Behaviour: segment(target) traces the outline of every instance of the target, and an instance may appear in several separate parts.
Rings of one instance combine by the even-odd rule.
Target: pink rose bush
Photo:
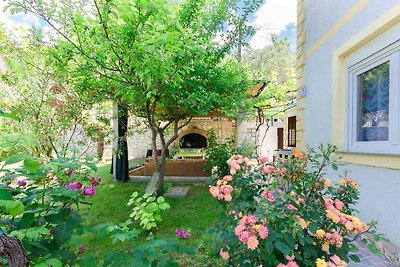
[[[227,162],[230,173],[215,182],[210,188],[210,194],[222,203],[227,212],[227,217],[220,229],[220,233],[224,243],[219,255],[232,266],[246,265],[251,266],[286,266],[290,267],[303,266],[345,266],[350,258],[357,260],[357,256],[351,254],[351,242],[358,236],[368,231],[373,233],[374,224],[368,225],[353,215],[354,210],[352,207],[358,199],[358,184],[350,178],[344,178],[337,184],[332,183],[330,179],[324,177],[323,170],[330,165],[336,171],[337,165],[330,159],[330,155],[336,150],[335,146],[320,146],[320,153],[312,151],[307,155],[297,151],[293,153],[293,157],[283,162],[272,164],[268,163],[268,159],[260,156],[256,161],[240,155],[233,155]]]
[[[258,223],[259,219],[254,215],[245,215],[240,218],[238,224],[234,230],[235,234],[240,242],[246,245],[249,249],[253,250],[256,249],[259,243],[258,238],[263,239],[268,238],[268,229],[263,222]]]

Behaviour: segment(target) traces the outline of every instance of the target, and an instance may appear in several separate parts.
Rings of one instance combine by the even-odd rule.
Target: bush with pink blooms
[[[80,206],[90,204],[86,201],[95,194],[96,188],[101,182],[101,178],[91,177],[90,174],[96,172],[96,167],[91,159],[70,159],[62,158],[50,160],[18,155],[7,159],[1,169],[2,175],[0,179],[0,234],[17,237],[21,242],[28,254],[32,264],[36,266],[62,266],[62,264],[72,264],[84,253],[84,249],[73,248],[69,242],[76,236],[81,235],[85,230],[82,224],[83,220],[80,215]],[[0,263],[4,262],[0,256]]]
[[[354,215],[355,211],[353,206],[358,199],[358,184],[350,178],[346,177],[341,180],[339,184],[333,184],[324,173],[329,165],[335,172],[339,167],[331,160],[331,155],[337,149],[330,145],[325,146],[321,145],[318,152],[311,150],[306,154],[295,151],[293,157],[282,162],[274,164],[268,163],[266,158],[259,158],[255,161],[237,154],[233,156],[227,161],[231,174],[223,177],[210,187],[210,194],[222,203],[227,212],[226,219],[217,233],[221,235],[223,243],[220,253],[221,257],[231,266],[288,266],[292,267],[301,266],[345,266],[349,260],[360,261],[354,253],[356,249],[352,242],[359,236],[368,231],[374,233],[375,222],[369,226]],[[371,247],[373,253],[377,251]]]

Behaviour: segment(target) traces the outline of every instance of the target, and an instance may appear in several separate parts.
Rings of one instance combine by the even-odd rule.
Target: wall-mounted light
[[[299,93],[300,97],[306,97],[307,93],[307,91],[306,86],[301,86],[303,87],[299,88]]]

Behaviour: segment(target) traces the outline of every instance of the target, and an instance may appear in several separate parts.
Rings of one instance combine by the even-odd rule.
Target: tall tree
[[[9,135],[15,133],[32,137],[35,141],[31,147],[35,156],[51,156],[66,157],[74,144],[73,139],[84,132],[87,119],[84,115],[84,110],[89,107],[90,103],[84,101],[65,80],[58,79],[57,71],[47,65],[46,50],[40,41],[41,35],[31,33],[23,37],[21,35],[17,40],[4,31],[0,40],[0,50],[1,60],[4,65],[4,69],[0,71],[0,88],[3,95],[1,100],[6,101],[2,107],[7,109],[19,117],[19,121],[7,121]]]
[[[242,42],[251,31],[249,26],[236,26],[244,24],[243,19],[263,2],[259,0],[240,1],[236,0],[186,0],[178,1],[156,0],[95,0],[91,1],[65,0],[50,2],[39,0],[26,0],[22,1],[9,1],[11,12],[25,11],[34,14],[49,24],[60,38],[51,41],[58,44],[52,48],[58,66],[62,67],[80,89],[80,95],[91,98],[95,97],[100,101],[108,98],[144,117],[152,132],[154,149],[157,148],[157,136],[159,137],[163,151],[161,159],[157,160],[157,191],[161,194],[166,148],[173,140],[165,140],[165,133],[172,126],[175,137],[178,130],[193,116],[216,109],[227,112],[233,100],[238,98],[238,92],[246,86],[245,72],[232,62],[225,62],[224,58],[238,42]],[[217,36],[223,40],[219,43],[214,40]],[[237,38],[239,28],[241,40]]]

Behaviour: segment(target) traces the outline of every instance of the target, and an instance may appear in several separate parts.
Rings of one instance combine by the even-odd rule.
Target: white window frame
[[[400,40],[377,52],[349,67],[347,78],[348,83],[347,108],[348,112],[347,135],[348,152],[365,153],[388,154],[400,154]],[[357,141],[357,137],[359,109],[359,97],[358,76],[363,73],[384,63],[389,61],[389,134],[388,141]]]

